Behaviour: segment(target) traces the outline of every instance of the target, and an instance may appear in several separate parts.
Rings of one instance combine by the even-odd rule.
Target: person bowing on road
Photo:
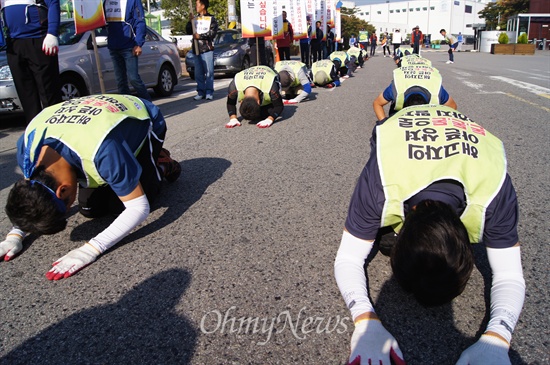
[[[275,71],[279,72],[279,77],[282,88],[282,93],[284,97],[283,101],[285,105],[290,104],[296,104],[306,99],[311,92],[311,81],[305,64],[298,61],[280,61],[275,64]]]
[[[237,117],[237,103],[241,102],[239,111],[243,119],[257,122],[259,128],[269,128],[277,118],[282,114],[284,107],[283,100],[281,94],[281,86],[278,73],[266,66],[254,66],[236,74],[228,88],[227,104],[226,105],[230,120],[225,126],[228,128],[233,128],[242,125]]]

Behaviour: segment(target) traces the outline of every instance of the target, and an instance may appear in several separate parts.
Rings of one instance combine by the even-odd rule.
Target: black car
[[[240,30],[231,29],[218,32],[214,40],[214,73],[217,74],[233,75],[241,71],[250,67],[251,63],[251,58],[257,55],[251,55],[250,47],[247,38],[243,38]],[[273,69],[274,64],[274,51],[270,41],[265,41],[266,55],[267,65]],[[185,61],[187,71],[192,79],[195,79],[194,70],[194,59],[188,51]]]

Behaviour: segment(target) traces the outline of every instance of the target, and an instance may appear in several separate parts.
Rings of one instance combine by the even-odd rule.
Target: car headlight
[[[0,66],[0,80],[6,81],[14,79],[12,77],[12,76],[10,68],[8,65],[3,65],[5,66]]]
[[[236,49],[232,50],[226,51],[219,55],[220,58],[226,57],[230,57],[236,54],[238,51],[239,50]]]

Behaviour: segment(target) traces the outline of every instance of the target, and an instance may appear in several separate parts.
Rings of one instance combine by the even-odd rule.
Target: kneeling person
[[[289,60],[276,62],[275,69],[279,74],[279,78],[281,83],[284,104],[296,104],[304,100],[311,92],[311,81],[304,63],[297,61],[290,61]]]
[[[238,73],[230,84],[228,90],[227,105],[226,105],[230,120],[226,125],[226,128],[231,128],[242,125],[237,118],[237,102],[241,102],[239,109],[242,118],[252,121],[259,121],[256,125],[260,128],[267,128],[271,126],[277,117],[281,115],[284,108],[283,100],[281,94],[281,86],[278,73],[266,66],[255,66],[242,71]]]
[[[314,84],[317,86],[329,88],[340,86],[340,82],[338,74],[337,69],[334,63],[330,60],[325,59],[315,62],[312,66],[311,71],[313,76]]]
[[[67,212],[78,195],[81,213],[89,218],[113,213],[119,215],[109,227],[81,247],[73,250],[55,262],[46,275],[49,280],[67,278],[94,261],[100,255],[112,247],[146,219],[150,210],[150,203],[159,194],[162,178],[172,181],[178,178],[181,171],[180,164],[171,159],[168,151],[162,148],[166,131],[166,125],[160,110],[151,102],[127,95],[97,95],[74,99],[46,108],[31,121],[24,134],[17,142],[17,159],[25,178],[17,182],[9,193],[6,212],[14,227],[4,242],[0,243],[0,257],[8,261],[21,250],[23,240],[27,234],[54,234],[65,229]]]

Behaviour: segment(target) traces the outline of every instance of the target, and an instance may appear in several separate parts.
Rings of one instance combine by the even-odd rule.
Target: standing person
[[[391,53],[389,45],[390,44],[390,40],[387,32],[381,34],[383,53],[384,53],[384,57],[386,57],[386,50],[388,54],[387,57],[391,57]]]
[[[327,37],[326,35],[327,42],[326,40],[327,47],[327,51],[329,55],[333,52],[335,51],[335,37],[334,28],[330,29],[330,27],[327,27]],[[328,57],[324,57],[325,59]]]
[[[105,1],[104,4],[108,33],[108,47],[113,64],[119,94],[130,94],[130,89],[128,83],[128,78],[139,97],[146,100],[151,101],[151,98],[144,83],[139,74],[138,58],[142,53],[142,47],[145,41],[146,27],[143,8],[140,0],[120,0],[116,1]]]
[[[305,64],[307,68],[311,68],[310,42],[311,38],[312,30],[310,17],[309,14],[306,18],[307,24],[307,37],[300,39],[300,43],[301,61]]]
[[[463,36],[461,32],[459,32],[457,38],[458,44],[457,51],[460,52],[462,47],[462,45],[464,41],[464,40]]]
[[[374,56],[376,50],[378,37],[377,37],[375,32],[373,32],[370,37],[369,39],[370,45],[370,56]]]
[[[354,34],[352,34],[349,40],[349,45],[350,49],[351,47],[355,47],[357,44],[357,39]]]
[[[290,47],[294,39],[292,24],[287,20],[287,12],[283,10],[282,14],[283,20],[283,38],[276,40],[278,51],[280,54],[280,60],[290,60]]]
[[[440,34],[444,37],[446,41],[449,46],[448,55],[449,53],[449,60],[445,63],[449,64],[453,64],[454,62],[454,53],[456,50],[459,44],[457,38],[450,34],[448,36],[445,29],[440,29]]]
[[[420,48],[422,44],[423,40],[423,35],[421,31],[419,30],[419,26],[415,26],[412,33],[411,34],[411,42],[413,45],[413,54],[420,54]]]
[[[260,128],[269,128],[273,123],[282,113],[284,109],[283,99],[281,93],[281,84],[277,72],[266,66],[255,66],[237,73],[228,88],[228,93],[226,106],[230,121],[224,126],[227,128],[233,128],[242,125],[237,117],[237,103],[241,102],[239,109],[242,118],[251,121],[256,122],[256,126]]]
[[[396,55],[396,50],[401,46],[402,40],[402,36],[400,30],[401,29],[396,29],[393,34],[392,39],[393,48],[393,52],[394,58]]]
[[[315,36],[316,37],[311,40],[311,48],[313,60],[313,62],[323,59],[322,54],[322,46],[324,34],[323,35],[323,30],[321,29],[321,25],[322,25],[321,21],[317,21],[316,23]]]
[[[214,60],[213,51],[214,49],[213,42],[218,30],[218,24],[215,17],[208,12],[209,0],[196,0],[196,10],[198,15],[195,20],[194,14],[190,13],[190,20],[186,26],[186,30],[187,34],[192,34],[195,41],[192,42],[192,52],[195,62],[195,77],[197,84],[197,94],[193,100],[200,100],[204,98],[211,100],[213,99],[214,85]],[[193,33],[192,21],[195,21],[195,33]]]
[[[440,123],[442,116],[457,112],[445,106],[427,105],[408,106],[393,117],[377,124],[372,134],[369,160],[361,173],[352,196],[343,234],[334,265],[335,280],[356,325],[351,340],[351,353],[349,359],[354,365],[389,364],[392,358],[396,364],[406,364],[396,339],[384,328],[369,297],[369,288],[364,265],[374,246],[381,247],[376,238],[381,227],[389,227],[399,234],[390,241],[390,262],[394,277],[404,290],[411,293],[422,306],[431,307],[446,304],[464,291],[474,266],[471,244],[483,242],[492,274],[490,294],[490,316],[486,329],[477,342],[463,351],[457,364],[510,364],[508,353],[513,332],[522,309],[525,296],[525,286],[517,228],[518,218],[518,204],[515,190],[506,169],[505,151],[501,141],[465,116],[460,121],[475,140],[475,152],[470,142],[465,142],[465,147],[435,159],[411,151],[411,146],[418,151],[443,149],[449,146],[448,130],[452,122]],[[430,126],[430,138],[411,142],[410,135],[423,132],[418,123]]]
[[[59,81],[58,42],[60,18],[60,7],[59,0],[45,0],[41,2],[2,1],[1,17],[0,26],[6,29],[7,58],[17,93],[20,99],[23,109],[27,124],[45,107],[61,102],[61,93]]]
[[[103,253],[111,248],[146,219],[150,211],[150,204],[159,193],[163,176],[168,181],[175,181],[182,171],[179,163],[170,158],[170,153],[162,147],[166,131],[166,123],[159,109],[152,103],[134,96],[133,95],[94,95],[74,99],[46,108],[32,120],[17,143],[17,159],[25,178],[15,183],[7,199],[6,212],[14,227],[0,246],[0,258],[6,261],[11,260],[23,247],[22,242],[27,234],[53,234],[64,230],[67,224],[67,214],[77,195],[82,215],[91,218],[113,214],[117,215],[112,224],[85,244],[57,260],[45,276],[50,280],[57,280],[69,277],[93,262]]]

